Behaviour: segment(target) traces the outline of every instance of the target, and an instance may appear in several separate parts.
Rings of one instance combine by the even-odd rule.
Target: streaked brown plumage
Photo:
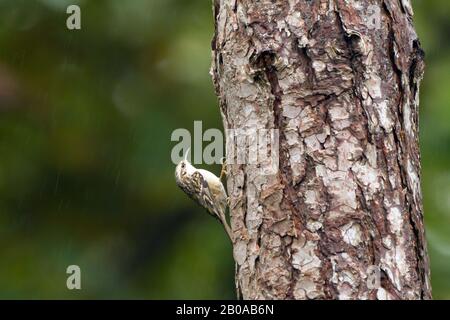
[[[208,213],[220,221],[224,227],[231,241],[232,240],[232,236],[230,228],[226,219],[227,195],[224,187],[219,177],[208,171],[201,169],[197,169],[188,162],[186,158],[177,165],[175,172],[175,176],[177,184],[187,195],[208,211]]]

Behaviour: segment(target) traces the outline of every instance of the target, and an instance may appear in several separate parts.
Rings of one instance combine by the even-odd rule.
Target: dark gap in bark
[[[215,51],[216,51],[217,47],[217,43],[216,45],[217,39],[217,25],[218,21],[217,20],[220,9],[220,0],[213,0],[213,14],[215,31],[213,37],[211,44],[212,50]]]
[[[297,38],[294,44],[295,48],[302,66],[303,66],[306,73],[306,77],[308,80],[306,84],[308,85],[308,89],[312,91],[314,88],[315,81],[315,76],[314,69],[312,65],[312,60],[310,56],[308,50],[310,50],[306,47],[302,47],[299,45],[299,41]]]
[[[425,57],[424,51],[420,48],[420,42],[417,40],[413,40],[413,51],[412,60],[410,64],[409,71],[409,80],[410,88],[412,95],[411,99],[415,99],[416,94],[418,89],[418,81],[421,78],[423,70],[423,61]]]
[[[398,100],[397,105],[395,110],[396,116],[396,121],[394,129],[394,134],[399,136],[404,140],[403,117],[403,112],[402,108],[404,101],[404,89],[402,81],[402,77],[403,73],[397,63],[395,55],[395,48],[396,40],[394,28],[394,21],[391,13],[384,0],[382,6],[383,12],[389,20],[388,27],[389,32],[388,39],[388,54],[394,74],[396,77],[397,85],[401,94],[398,95]],[[400,144],[395,144],[398,146]]]
[[[391,295],[393,295],[396,300],[400,299],[402,295],[401,292],[398,291],[392,283],[389,277],[386,272],[382,269],[380,271],[381,278],[380,276],[380,283],[384,289],[385,288]]]
[[[425,265],[423,262],[425,258],[423,255],[423,249],[425,244],[425,240],[423,234],[421,230],[423,227],[417,218],[417,213],[413,206],[414,200],[411,200],[409,196],[407,196],[408,210],[408,217],[411,225],[414,238],[414,249],[417,261],[417,274],[420,279],[422,285],[420,286],[421,290],[420,294],[422,299],[426,298],[426,293],[424,289],[426,280],[427,270],[424,266]]]
[[[243,172],[244,177],[243,178],[243,183],[242,194],[245,195],[246,195],[247,187],[247,173],[245,169],[245,165],[241,165],[240,167],[240,171]],[[247,202],[245,197],[245,200],[243,200],[245,203],[244,207],[243,224],[246,228],[247,230],[247,226],[246,224],[248,211],[247,210]]]

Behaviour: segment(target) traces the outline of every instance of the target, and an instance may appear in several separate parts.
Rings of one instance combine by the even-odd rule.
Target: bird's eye
[[[185,163],[182,163],[181,166],[184,170],[185,167]]]

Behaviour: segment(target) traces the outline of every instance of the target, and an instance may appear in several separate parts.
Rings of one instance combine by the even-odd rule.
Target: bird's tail
[[[225,211],[227,209],[221,209],[223,208],[219,209],[219,213],[218,215],[220,218],[220,220],[226,232],[227,233],[232,244],[234,243],[233,235],[230,227],[227,221]]]

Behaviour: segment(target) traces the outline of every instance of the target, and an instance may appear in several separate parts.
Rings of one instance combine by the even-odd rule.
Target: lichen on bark
[[[259,0],[214,0],[215,35],[212,43],[213,55],[212,73],[226,132],[238,128],[242,130],[279,129],[279,154],[279,171],[270,170],[271,162],[239,165],[228,159],[228,188],[232,229],[234,237],[233,251],[237,266],[236,281],[244,299],[430,299],[431,294],[420,185],[420,154],[418,142],[418,122],[419,88],[423,72],[423,53],[412,23],[412,10],[409,0]],[[368,270],[372,265],[380,269],[380,286],[372,289],[368,284]],[[369,8],[379,13],[379,26],[375,31],[368,16]]]

